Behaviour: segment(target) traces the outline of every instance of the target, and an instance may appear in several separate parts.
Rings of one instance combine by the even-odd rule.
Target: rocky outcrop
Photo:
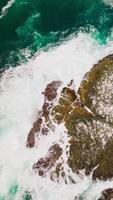
[[[85,75],[84,79],[81,84],[79,90],[80,98],[82,103],[88,107],[93,113],[105,119],[106,122],[113,123],[113,55],[110,55],[101,60],[98,64],[94,65],[94,67]]]
[[[102,192],[102,196],[97,200],[112,200],[113,198],[113,189],[109,188],[111,189],[107,189]]]
[[[61,92],[59,100],[56,106],[54,106],[54,108],[52,110],[52,114],[54,121],[58,124],[62,122],[66,122],[65,121],[67,118],[69,114],[72,110],[73,103],[76,101],[77,101],[77,96],[74,90],[72,89],[70,88],[72,87],[64,87]]]
[[[62,154],[62,152],[63,152],[61,147],[57,144],[53,144],[48,151],[47,156],[46,154],[45,158],[43,158],[39,159],[37,163],[33,165],[33,168],[35,171],[36,172],[40,175],[38,176],[43,176],[50,170],[55,166],[57,160],[59,159]]]
[[[108,178],[111,179],[113,178],[113,138],[112,140],[108,142],[105,149],[104,150],[103,156],[101,160],[99,162],[98,167],[94,170],[93,175],[93,179],[95,180],[97,178],[101,180],[107,180]]]
[[[110,55],[101,60],[98,64],[93,67],[85,76],[85,77],[80,86],[79,91],[80,98],[82,103],[86,105],[94,114],[95,115],[95,119],[99,121],[98,122],[97,124],[101,123],[99,122],[101,119],[102,125],[98,127],[96,124],[96,136],[99,135],[98,142],[100,141],[99,147],[101,151],[99,154],[98,160],[95,166],[98,165],[96,169],[95,169],[93,173],[93,177],[94,181],[97,178],[104,180],[108,179],[113,177],[113,163],[112,159],[113,155],[113,100],[112,102],[113,96],[113,56],[111,55]],[[91,132],[95,131],[94,130],[93,128]],[[94,161],[94,157],[93,155],[93,159]],[[94,142],[91,143],[94,144]]]
[[[57,95],[57,91],[59,87],[60,87],[62,83],[59,81],[54,81],[47,85],[47,86],[44,92],[43,91],[44,97],[44,103],[42,109],[42,110],[39,114],[39,118],[34,122],[33,126],[28,135],[27,140],[27,144],[26,142],[27,147],[31,147],[30,148],[34,147],[35,143],[35,138],[37,135],[37,138],[40,132],[45,135],[49,132],[49,128],[51,125],[51,123],[49,117],[50,111],[54,104],[53,103],[53,102]]]
[[[54,81],[47,85],[46,89],[43,93],[45,97],[44,102],[40,116],[33,126],[28,136],[27,143],[28,147],[33,147],[35,144],[35,137],[39,134],[49,134],[50,131],[54,131],[55,126],[60,126],[60,124],[63,124],[66,130],[65,133],[68,139],[68,144],[67,142],[68,149],[66,153],[67,157],[67,165],[73,172],[78,174],[80,170],[84,170],[87,175],[93,170],[93,180],[99,179],[104,180],[113,178],[113,115],[113,56],[111,55],[104,58],[89,71],[85,76],[83,80],[80,85],[78,92],[76,92],[73,86],[73,80],[67,86],[63,87],[61,91],[58,96],[58,89],[61,85],[61,81]],[[54,166],[57,161],[62,155],[63,151],[57,143],[55,149],[54,146],[51,146],[45,158],[41,158],[33,167],[33,168],[38,174],[42,176]],[[59,163],[57,169],[55,173],[59,174],[59,168],[62,168],[62,163]]]

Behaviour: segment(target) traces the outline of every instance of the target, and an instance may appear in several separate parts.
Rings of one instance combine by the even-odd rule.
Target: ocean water
[[[54,80],[59,80],[63,82],[64,86],[74,79],[75,83],[75,88],[77,89],[85,73],[96,63],[105,56],[113,53],[113,0],[67,0],[63,1],[59,0],[17,0],[13,1],[1,0],[0,3],[0,64],[1,70],[5,70],[0,79],[0,200],[75,200],[75,195],[80,200],[98,200],[103,190],[108,188],[113,187],[113,181],[101,182],[103,181],[92,182],[91,175],[87,176],[81,171],[82,177],[71,173],[77,184],[65,184],[62,179],[59,183],[50,181],[49,177],[42,178],[35,174],[32,169],[33,164],[41,157],[45,155],[53,142],[60,142],[62,138],[64,142],[63,150],[65,148],[67,137],[63,125],[56,127],[55,131],[51,133],[47,136],[43,136],[35,147],[31,149],[26,148],[26,140],[33,123],[37,118],[38,111],[40,111],[43,104],[43,97],[42,92],[48,83]],[[65,162],[65,170],[67,166]]]
[[[38,50],[42,49],[46,50],[50,47],[57,45],[61,42],[67,40],[73,35],[75,35],[81,30],[88,33],[91,32],[93,37],[101,44],[105,44],[108,39],[112,37],[113,13],[112,0],[75,0],[67,0],[63,1],[59,0],[1,0],[0,3],[0,66],[2,68],[8,68],[10,65],[14,67],[24,62],[25,64]]]

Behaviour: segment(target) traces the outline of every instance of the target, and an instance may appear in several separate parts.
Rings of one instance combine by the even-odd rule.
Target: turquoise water
[[[6,10],[5,14],[3,14],[2,9],[7,3],[7,0],[1,0],[0,3],[1,18],[0,19],[0,67],[2,68],[11,66],[15,66],[21,62],[25,62],[38,50],[42,48],[46,49],[50,46],[57,45],[59,42],[64,40],[70,36],[68,35],[76,34],[80,29],[85,32],[91,32],[92,36],[102,44],[105,44],[107,39],[111,36],[111,30],[113,26],[113,8],[107,5],[101,0],[67,0],[63,1],[59,0],[15,0],[13,4]]]
[[[17,193],[18,192],[22,191],[21,190],[18,186],[19,185],[12,185],[9,189],[8,194],[4,197],[0,196],[0,200],[15,200],[15,196]],[[25,191],[21,197],[22,200],[32,200],[32,196],[31,196],[30,192]]]

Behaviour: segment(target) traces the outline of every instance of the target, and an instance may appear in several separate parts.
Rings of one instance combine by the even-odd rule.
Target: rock
[[[93,171],[93,178],[94,180],[98,178],[98,179],[103,180],[112,179],[113,177],[113,140],[108,142],[106,147],[103,153],[103,155],[99,163],[97,168]]]
[[[92,130],[92,134],[95,129],[96,131],[97,139],[96,139],[100,144],[96,147],[95,151],[96,153],[98,148],[99,150],[100,148],[99,155],[99,156],[95,165],[91,164],[94,167],[97,163],[98,167],[94,170],[93,174],[93,178],[94,180],[97,178],[104,180],[108,179],[113,177],[113,163],[112,159],[113,155],[113,146],[112,148],[113,142],[113,55],[109,55],[111,56],[108,56],[103,59],[90,70],[85,76],[80,86],[79,91],[80,98],[82,103],[88,107],[94,114],[97,122],[96,124],[98,124],[101,119],[102,125],[98,129],[98,125],[96,125],[96,130],[94,127]],[[94,146],[94,142],[93,141],[88,143],[90,143],[90,145]],[[94,156],[90,153],[91,156],[93,156],[93,162],[94,160]],[[102,131],[104,134],[101,135]],[[89,146],[88,149],[90,149]]]
[[[59,87],[60,85],[61,87],[61,82],[59,81],[53,81],[49,84],[48,84],[44,92],[43,93],[45,97],[45,99],[49,101],[50,102],[54,100],[57,95],[57,91]]]
[[[96,177],[100,178],[101,176],[104,179],[113,177],[112,171],[112,163],[110,166],[110,158],[113,153],[113,151],[106,150],[107,146],[112,143],[113,137],[113,132],[112,115],[113,107],[112,103],[113,87],[113,56],[108,56],[102,60],[89,71],[86,75],[80,86],[78,93],[80,95],[80,99],[76,94],[73,98],[69,98],[71,93],[71,97],[76,93],[69,88],[65,88],[62,91],[61,96],[57,105],[53,108],[55,118],[57,123],[64,122],[66,129],[67,127],[67,132],[70,136],[74,137],[74,144],[72,141],[70,144],[68,163],[73,172],[77,172],[80,170],[85,169],[85,173],[88,174],[98,165],[98,167],[95,172],[93,178],[95,179]],[[100,163],[106,162],[105,168],[105,172],[102,168],[103,164]],[[98,168],[99,173],[96,173]],[[106,106],[106,101],[107,103],[107,109]]]
[[[85,76],[80,86],[79,91],[81,102],[89,108],[93,113],[102,117],[103,118],[105,118],[106,122],[113,123],[113,55],[110,55],[101,60],[98,64],[94,65],[94,66]]]
[[[57,95],[57,91],[60,86],[61,86],[62,82],[58,81],[54,81],[49,84],[47,86],[44,92],[43,93],[45,98],[44,103],[42,110],[43,110],[42,116],[44,116],[46,120],[49,118],[50,109],[52,108],[54,99],[55,99]]]
[[[71,119],[67,122],[69,123],[68,126],[69,132],[67,133],[74,135],[77,139],[76,143],[74,144],[71,143],[69,151],[69,156],[68,163],[72,170],[75,172],[79,170],[85,169],[85,173],[88,174],[92,171],[91,170],[98,165],[104,154],[104,150],[106,145],[110,139],[111,138],[111,134],[113,134],[113,130],[112,126],[110,126],[102,120],[101,119],[97,119],[94,117],[90,117],[89,119],[89,114],[88,112],[88,117],[86,116],[83,118],[79,117],[79,115],[78,114],[78,119],[76,119],[76,114],[75,117],[74,117],[71,112]]]
[[[52,115],[54,119],[55,122],[59,124],[60,123],[64,121],[65,121],[65,120],[68,116],[72,109],[72,107],[73,101],[74,103],[77,97],[75,91],[69,87],[64,87],[61,92],[61,96],[59,100],[57,105],[55,106],[54,107],[52,111]]]
[[[29,148],[34,147],[35,143],[35,134],[40,132],[42,123],[42,118],[40,118],[35,122],[34,122],[33,126],[28,135],[27,142],[27,147],[31,147]]]
[[[113,198],[113,189],[111,188],[109,189],[107,189],[102,192],[102,196],[97,200],[112,200]]]
[[[59,100],[57,105],[53,108],[52,114],[56,123],[58,123],[58,124],[62,122],[64,123],[67,130],[67,134],[72,137],[69,141],[70,146],[69,151],[68,163],[70,168],[74,171],[72,172],[77,172],[80,170],[85,169],[85,173],[88,174],[90,173],[92,169],[98,165],[104,153],[104,150],[105,146],[113,134],[113,132],[112,125],[107,123],[104,119],[99,116],[97,116],[91,112],[88,108],[81,103],[75,92],[75,91],[68,87],[64,87],[61,93],[61,96]]]
[[[37,163],[33,165],[33,168],[35,171],[36,172],[40,175],[38,176],[43,176],[49,171],[50,171],[51,168],[55,166],[56,162],[60,157],[61,156],[63,151],[61,147],[57,144],[53,144],[48,151],[48,152],[45,158],[43,158],[39,159]],[[58,165],[56,170],[58,171]]]
[[[44,97],[44,102],[40,116],[37,120],[37,121],[34,122],[33,126],[28,135],[27,139],[26,146],[31,148],[34,147],[35,143],[35,137],[39,135],[40,132],[45,135],[49,132],[49,127],[51,123],[49,119],[49,117],[50,109],[51,109],[53,105],[53,101],[57,95],[57,91],[59,87],[60,87],[62,83],[59,81],[54,81],[47,85],[47,86],[44,92],[43,92],[45,99]],[[46,120],[46,125],[45,123]]]
[[[59,81],[54,81],[47,85],[46,89],[43,93],[45,97],[40,117],[34,124],[28,136],[28,146],[34,146],[35,142],[35,136],[39,134],[46,134],[50,131],[54,132],[54,128],[62,123],[66,129],[65,133],[68,139],[67,147],[68,145],[68,150],[65,149],[67,157],[67,163],[72,172],[79,174],[80,170],[84,170],[86,175],[90,174],[93,169],[93,180],[99,179],[104,180],[113,178],[113,112],[113,54],[104,58],[89,71],[85,76],[83,80],[80,85],[78,92],[75,91],[73,85],[73,81],[62,89],[58,99],[58,95],[57,97],[58,89],[62,83]],[[58,145],[58,143],[56,147],[52,146],[45,157],[40,159],[32,168],[37,171],[39,175],[43,176],[54,167],[56,168],[51,172],[51,179],[53,179],[53,174],[56,174],[56,176],[60,176],[62,171],[62,177],[65,177],[67,172],[62,169],[62,163],[58,162],[56,167],[55,165],[56,161],[61,157],[62,151]]]

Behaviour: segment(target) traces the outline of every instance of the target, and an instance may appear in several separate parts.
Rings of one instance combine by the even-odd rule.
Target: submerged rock
[[[62,149],[56,144],[58,146],[51,146],[45,158],[42,158],[32,167],[37,171],[39,175],[43,176],[47,172],[54,166],[56,162],[63,153],[63,151],[66,151],[67,158],[67,163],[66,163],[73,173],[79,174],[80,170],[84,170],[87,175],[93,170],[93,175],[92,177],[94,180],[99,179],[105,180],[109,178],[113,178],[113,112],[113,54],[104,58],[89,71],[85,76],[83,80],[77,93],[73,87],[73,81],[62,89],[58,96],[58,89],[61,85],[61,81],[54,81],[47,85],[46,89],[43,93],[45,97],[40,117],[34,124],[28,136],[27,145],[33,147],[35,143],[35,136],[39,134],[39,133],[43,135],[48,133],[50,131],[54,132],[54,128],[63,124],[66,130],[65,133],[68,140],[67,147],[68,145],[68,150]],[[57,163],[57,168],[53,171],[59,176],[60,172],[59,172],[62,167],[62,163]],[[66,171],[63,171],[62,177],[65,176]]]

